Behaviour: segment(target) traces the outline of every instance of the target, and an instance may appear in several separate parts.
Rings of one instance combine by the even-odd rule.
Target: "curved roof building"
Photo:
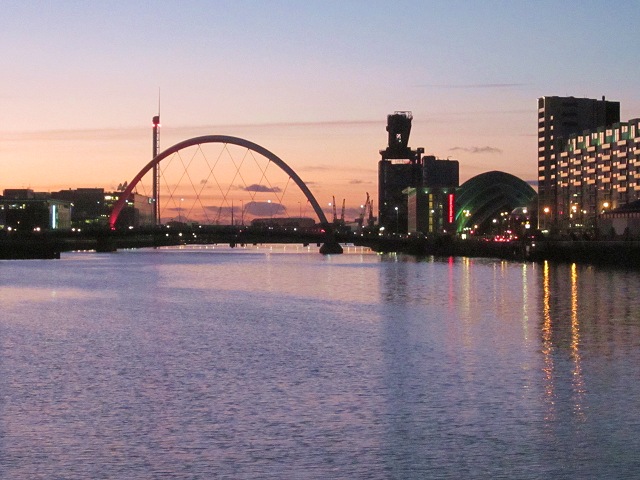
[[[477,224],[479,232],[487,230],[494,218],[499,217],[501,212],[509,212],[518,207],[532,207],[538,193],[526,182],[513,175],[499,171],[489,171],[476,176],[465,182],[459,187],[456,202],[456,221],[457,231],[461,232],[468,227],[473,229]]]

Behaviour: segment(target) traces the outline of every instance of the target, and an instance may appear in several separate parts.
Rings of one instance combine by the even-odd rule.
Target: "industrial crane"
[[[357,220],[358,227],[361,231],[364,227],[364,219],[368,212],[368,219],[367,226],[371,228],[374,224],[375,218],[373,215],[373,202],[370,198],[368,191],[366,194],[366,199],[365,203],[361,207],[360,215]]]
[[[364,224],[364,219],[370,200],[369,194],[367,191],[366,195],[367,195],[365,203],[361,206],[361,209],[357,222],[359,229],[363,229],[362,228]]]
[[[337,207],[336,203],[335,196],[332,196],[332,200],[333,220],[333,224],[336,225],[344,225],[345,207],[345,199],[343,199],[340,217],[338,219],[337,211]]]
[[[333,219],[333,224],[336,225],[337,223],[337,214],[335,196],[332,196]]]
[[[369,211],[368,226],[371,228],[373,228],[375,223],[376,218],[374,217],[373,212],[373,202],[372,199],[369,203]]]

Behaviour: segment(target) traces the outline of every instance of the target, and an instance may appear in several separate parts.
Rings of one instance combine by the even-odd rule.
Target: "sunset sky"
[[[345,198],[350,208],[364,202],[365,192],[376,192],[378,151],[386,147],[386,115],[400,109],[414,112],[410,147],[424,147],[426,153],[460,160],[461,182],[485,170],[504,170],[526,180],[536,179],[536,98],[547,95],[599,98],[620,101],[622,121],[640,116],[639,1],[514,1],[194,1],[160,2],[116,1],[1,2],[0,29],[0,188],[29,188],[42,191],[82,187],[113,188],[132,177],[151,159],[151,118],[158,112],[158,91],[161,96],[161,150],[193,136],[209,134],[233,135],[260,144],[286,161],[310,186],[320,203]]]

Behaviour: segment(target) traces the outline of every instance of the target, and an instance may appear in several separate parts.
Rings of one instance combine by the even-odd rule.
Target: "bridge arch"
[[[183,149],[197,145],[211,143],[217,143],[230,144],[246,148],[255,152],[263,156],[275,164],[291,178],[300,189],[306,197],[324,228],[330,231],[331,227],[324,213],[319,204],[307,186],[291,167],[275,154],[263,147],[250,141],[237,137],[222,135],[208,135],[191,138],[178,143],[160,153],[146,165],[145,165],[124,190],[115,204],[111,213],[109,223],[111,230],[115,229],[116,222],[129,197],[137,185],[150,170],[164,159]]]

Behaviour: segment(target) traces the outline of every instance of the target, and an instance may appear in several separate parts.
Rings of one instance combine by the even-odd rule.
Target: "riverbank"
[[[62,248],[60,242],[56,239],[48,239],[41,236],[28,234],[30,235],[12,236],[4,235],[0,236],[0,260],[13,259],[59,259]]]
[[[618,265],[630,268],[640,268],[640,241],[612,240],[556,240],[542,239],[502,242],[481,238],[462,239],[445,236],[421,238],[394,236],[384,237],[369,236],[353,239],[353,245],[368,247],[379,253],[397,252],[417,256],[429,256],[480,257],[527,261],[550,261],[564,263],[573,263]],[[206,239],[202,235],[197,240],[190,236],[172,238],[148,234],[128,236],[117,238],[108,235],[76,237],[34,234],[0,235],[0,259],[58,259],[61,252],[77,250],[93,250],[101,252],[113,252],[120,248],[140,248],[158,246],[183,244],[186,237],[192,243]],[[262,243],[259,239],[240,240],[237,236],[228,238],[219,236],[203,242],[213,244]],[[338,254],[342,252],[337,250],[328,252],[321,249],[321,253]]]
[[[464,240],[450,237],[440,237],[427,239],[383,239],[371,248],[377,252],[396,252],[419,256],[433,255],[447,256],[483,257],[516,260],[545,261],[545,260],[563,263],[573,263],[619,265],[631,268],[640,268],[640,241],[608,240],[601,241],[585,240],[553,240],[541,239],[521,241],[499,242],[483,239],[468,239]]]
[[[524,257],[534,260],[546,260],[559,262],[618,265],[633,268],[640,268],[640,241],[610,240],[543,240],[535,243]]]

